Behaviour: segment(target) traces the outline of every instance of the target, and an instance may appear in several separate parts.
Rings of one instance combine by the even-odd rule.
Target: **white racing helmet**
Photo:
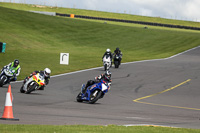
[[[106,51],[106,52],[110,52],[110,51],[109,47]]]
[[[44,76],[46,77],[50,77],[51,71],[49,68],[45,68],[44,71]]]

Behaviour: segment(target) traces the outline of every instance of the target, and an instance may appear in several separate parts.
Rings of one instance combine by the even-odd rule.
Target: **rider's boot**
[[[82,93],[85,94],[87,89],[86,85],[84,89],[83,87]]]
[[[42,86],[37,90],[44,90],[44,87],[46,86]]]
[[[22,86],[24,86],[24,85],[28,80],[30,78],[26,77],[23,82]]]
[[[9,77],[8,80],[3,84],[10,84],[11,79]]]

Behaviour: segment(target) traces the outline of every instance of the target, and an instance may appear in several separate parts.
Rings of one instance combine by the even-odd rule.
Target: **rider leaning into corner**
[[[48,85],[50,78],[51,70],[48,68],[46,68],[42,71],[43,70],[39,71],[35,71],[30,74],[30,76],[25,78],[24,81],[24,85],[26,82],[26,81],[34,75],[38,74],[36,73],[40,73],[44,74],[45,84],[44,86],[41,86],[39,90],[44,90],[44,88],[47,84]]]
[[[106,73],[97,76],[97,77],[94,78],[94,80],[88,80],[86,85],[83,91],[83,93],[85,93],[87,89],[87,87],[88,87],[96,83],[98,83],[102,80],[106,82],[106,84],[107,82],[110,87],[111,85],[111,81],[112,83],[111,77],[111,73],[108,69],[107,71],[104,72]]]
[[[7,82],[8,83],[10,83],[10,81],[16,81],[17,80],[17,76],[19,76],[21,68],[19,64],[19,60],[15,59],[14,61],[5,66],[1,69],[1,73],[4,69],[9,68],[10,68],[10,69],[15,71],[13,75],[13,77],[9,78]]]

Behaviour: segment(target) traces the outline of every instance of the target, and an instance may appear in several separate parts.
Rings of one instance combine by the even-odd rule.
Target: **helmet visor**
[[[51,75],[49,73],[45,72],[45,75],[47,76]]]
[[[14,63],[14,67],[17,67],[19,63]]]

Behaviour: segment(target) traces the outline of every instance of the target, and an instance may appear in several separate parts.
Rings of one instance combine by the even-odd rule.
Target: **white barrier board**
[[[69,63],[69,53],[60,53],[60,64],[63,64],[68,65]]]

